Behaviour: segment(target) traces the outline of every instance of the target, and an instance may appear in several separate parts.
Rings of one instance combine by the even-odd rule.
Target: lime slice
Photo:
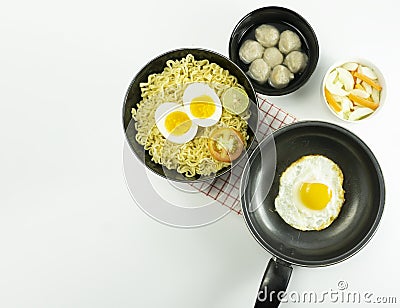
[[[232,87],[230,88],[226,89],[221,98],[223,107],[229,112],[233,114],[238,115],[244,112],[248,108],[249,104],[249,98],[247,94],[243,89],[236,87]]]

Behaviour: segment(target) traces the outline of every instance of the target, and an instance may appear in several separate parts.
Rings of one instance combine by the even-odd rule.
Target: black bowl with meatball
[[[277,96],[289,94],[297,90],[307,82],[315,70],[319,57],[319,47],[317,37],[311,25],[301,16],[297,13],[286,8],[274,6],[269,6],[258,9],[249,13],[240,20],[234,29],[231,35],[229,45],[229,56],[231,60],[239,66],[242,70],[248,74],[256,92],[271,96]],[[265,50],[272,47],[279,50],[283,57],[283,63],[274,65],[280,66],[274,70],[274,67],[268,66],[269,72],[265,73],[265,65],[259,59],[269,59],[264,57]],[[245,42],[250,40],[256,42],[261,45],[253,44],[253,50],[256,54],[250,55],[250,58],[244,58],[240,51]],[[286,58],[294,51],[304,54],[306,61],[303,67],[298,63],[292,61],[302,58],[290,56],[287,60]],[[267,25],[277,29],[280,39],[274,40],[274,31],[264,32],[264,40],[262,37],[262,26]],[[260,45],[263,48],[263,53],[260,58]],[[256,29],[258,28],[259,34],[256,39]],[[296,67],[302,67],[298,70],[292,68]],[[291,60],[291,65],[288,65],[288,61]],[[268,35],[273,35],[269,40]]]

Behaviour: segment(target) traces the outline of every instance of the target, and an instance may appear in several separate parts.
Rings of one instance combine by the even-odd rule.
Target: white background
[[[122,170],[122,154],[124,139],[121,118],[123,98],[130,81],[143,65],[163,52],[182,47],[203,47],[228,55],[228,42],[232,29],[245,14],[259,7],[277,4],[295,10],[308,20],[315,30],[320,44],[320,59],[317,69],[305,87],[290,95],[269,100],[301,119],[319,119],[341,124],[358,134],[371,148],[380,162],[386,180],[387,198],[384,215],[377,233],[368,245],[351,259],[332,267],[312,269],[295,267],[288,291],[321,291],[335,289],[339,280],[346,280],[351,290],[371,291],[380,296],[400,296],[399,262],[400,256],[398,229],[400,216],[399,169],[400,148],[399,143],[400,86],[398,58],[398,32],[400,23],[396,1],[256,1],[252,0],[196,1],[29,1],[4,2],[0,11],[0,188],[0,307],[148,307],[237,308],[252,307],[260,281],[270,255],[259,246],[249,233],[241,217],[231,214],[214,224],[199,229],[179,229],[166,226],[151,219],[136,206],[127,189]],[[332,62],[347,57],[364,57],[376,64],[385,75],[388,93],[384,109],[369,121],[351,125],[336,120],[321,103],[320,86],[324,72]],[[287,304],[286,307],[304,307],[308,305]]]

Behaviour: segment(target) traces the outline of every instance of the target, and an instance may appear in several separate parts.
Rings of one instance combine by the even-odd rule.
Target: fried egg
[[[193,139],[197,132],[198,127],[190,118],[186,112],[183,106],[179,104],[171,102],[161,104],[156,110],[155,113],[155,117],[156,125],[162,135],[168,140],[174,143],[181,144],[185,143]]]
[[[343,174],[339,166],[327,157],[320,155],[310,155],[302,157],[290,165],[282,174],[280,178],[279,193],[275,200],[275,209],[284,221],[293,227],[302,231],[313,230],[321,230],[328,227],[338,216],[344,201],[343,178]]]
[[[204,127],[212,126],[218,122],[222,114],[222,107],[221,102],[218,96],[214,90],[205,83],[192,83],[187,86],[184,92],[183,97],[184,106],[187,113],[192,121],[199,126]]]

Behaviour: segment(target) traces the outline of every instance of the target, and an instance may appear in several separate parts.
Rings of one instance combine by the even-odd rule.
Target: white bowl
[[[332,66],[330,66],[325,75],[322,84],[322,94],[324,103],[329,110],[337,117],[343,121],[355,123],[369,119],[377,114],[382,108],[385,102],[387,89],[386,88],[386,83],[382,73],[373,63],[365,59],[357,58],[351,58],[344,60],[335,62]],[[330,72],[332,72],[335,68],[339,67],[348,62],[354,62],[366,66],[370,67],[374,71],[378,78],[379,83],[382,87],[380,95],[379,107],[375,111],[369,115],[365,117],[358,120],[352,120],[346,119],[342,117],[334,110],[331,107],[327,102],[324,89],[325,89],[326,80]]]

